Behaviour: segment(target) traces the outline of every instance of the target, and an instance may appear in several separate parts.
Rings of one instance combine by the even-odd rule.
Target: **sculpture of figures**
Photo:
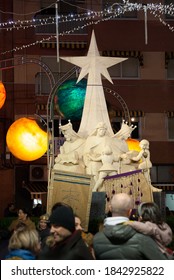
[[[84,149],[84,157],[83,157],[86,168],[86,173],[89,174],[93,175],[94,177],[95,183],[98,179],[98,173],[99,169],[102,167],[102,163],[103,162],[94,160],[92,159],[97,159],[102,153],[106,145],[112,147],[112,141],[111,143],[112,138],[109,135],[106,124],[102,122],[99,122],[96,127],[95,129],[89,137],[87,138]]]
[[[90,155],[88,155],[92,160],[97,162],[100,161],[102,162],[102,165],[100,169],[98,170],[99,174],[98,178],[93,189],[93,191],[97,191],[102,185],[105,177],[110,175],[110,176],[118,174],[113,165],[114,160],[115,161],[118,161],[118,159],[114,157],[113,153],[110,147],[106,145],[103,150],[101,156],[95,158]]]
[[[152,169],[152,163],[150,159],[149,142],[148,140],[144,139],[142,140],[141,140],[139,145],[141,148],[142,149],[136,157],[132,157],[132,160],[135,161],[140,161],[139,166],[138,164],[138,169],[142,169],[145,177],[147,181],[151,188],[152,192],[161,192],[162,190],[155,187],[151,185],[150,170],[151,167]]]
[[[126,140],[130,135],[133,129],[136,128],[131,125],[130,127],[124,120],[121,127],[118,133],[117,133],[112,137],[109,135],[106,124],[102,122],[98,123],[94,131],[88,137],[85,144],[83,157],[86,168],[86,173],[94,176],[95,183],[98,179],[99,171],[102,166],[102,161],[95,161],[91,159],[97,159],[102,153],[106,145],[110,147],[114,156],[115,160],[113,164],[115,170],[118,170],[118,173],[124,172],[128,172],[136,169],[135,167],[130,165],[130,159],[132,152],[128,151],[128,146]]]
[[[60,152],[55,159],[55,163],[54,168],[56,170],[61,170],[65,171],[81,173],[84,174],[85,170],[84,165],[82,159],[82,153],[85,140],[82,138],[73,130],[71,122],[69,120],[69,123],[65,125],[59,127],[64,136],[66,140],[62,146],[60,148]]]
[[[113,142],[113,148],[115,151],[115,146],[116,146],[118,150],[119,147],[119,154],[120,156],[118,173],[120,174],[121,173],[134,170],[135,169],[132,165],[131,167],[131,158],[137,154],[137,152],[133,151],[129,151],[128,145],[126,141],[131,135],[132,131],[137,127],[132,125],[129,126],[127,122],[124,119],[122,122],[121,129],[112,137],[117,140]]]
[[[150,142],[144,139],[142,140],[141,140],[139,145],[142,150],[141,150],[137,156],[132,158],[133,161],[141,161],[138,166],[138,169],[142,169],[147,180],[149,184],[151,184],[150,173],[150,169],[152,166],[152,164],[150,158],[149,143]]]

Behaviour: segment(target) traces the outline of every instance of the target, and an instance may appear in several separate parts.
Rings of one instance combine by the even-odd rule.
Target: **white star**
[[[125,60],[127,60],[127,58],[122,58],[104,57],[100,56],[97,46],[94,32],[93,30],[90,45],[88,52],[86,57],[82,56],[74,57],[62,57],[60,58],[69,62],[82,68],[79,77],[77,81],[77,83],[88,74],[89,74],[88,81],[89,85],[91,80],[92,84],[97,84],[95,85],[101,84],[101,74],[112,83],[113,83],[107,69],[108,68]]]
[[[113,83],[107,69],[108,68],[123,61],[128,58],[122,58],[104,57],[100,56],[97,46],[94,32],[93,30],[89,49],[86,57],[82,56],[74,57],[60,57],[62,59],[78,66],[82,68],[80,74],[78,78],[77,83],[88,74],[86,94],[83,112],[79,130],[78,132],[81,136],[86,137],[95,129],[96,125],[100,122],[105,122],[107,126],[109,132],[112,137],[113,133],[107,109],[103,88],[101,74],[112,83]]]

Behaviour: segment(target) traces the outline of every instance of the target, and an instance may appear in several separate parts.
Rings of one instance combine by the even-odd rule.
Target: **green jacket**
[[[93,244],[96,259],[101,260],[159,260],[166,260],[169,258],[162,253],[159,249],[157,244],[151,237],[137,232],[133,228],[128,225],[122,224],[118,224],[113,226],[109,225],[105,226],[102,232],[98,232],[94,237]]]

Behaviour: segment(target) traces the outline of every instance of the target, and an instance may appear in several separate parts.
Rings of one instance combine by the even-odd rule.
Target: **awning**
[[[143,66],[144,65],[143,58],[143,54],[139,51],[126,51],[110,50],[106,50],[102,52],[102,56],[117,57],[123,57],[134,58],[138,58],[140,66]]]
[[[168,118],[174,118],[174,111],[166,111],[166,114]]]
[[[47,109],[47,104],[36,104],[36,111],[46,111]]]
[[[77,42],[59,42],[59,48],[62,49],[77,49],[75,50],[80,49],[86,49],[87,47],[87,42],[83,42],[79,41]],[[55,43],[57,42],[44,42],[40,43],[40,48],[47,48],[47,49],[49,48],[56,49],[57,44]]]
[[[152,183],[153,186],[159,189],[162,189],[164,191],[174,191],[174,184],[154,184]]]
[[[113,107],[110,111],[109,109],[109,115],[111,115],[113,117],[123,117],[125,116],[124,111],[120,110],[114,110]],[[138,110],[131,110],[129,111],[130,117],[144,117],[145,114],[144,111]]]
[[[42,195],[47,194],[47,187],[48,183],[46,182],[30,182],[26,183],[23,187],[24,188],[30,192],[32,200],[33,199],[35,198],[38,199],[42,197]]]

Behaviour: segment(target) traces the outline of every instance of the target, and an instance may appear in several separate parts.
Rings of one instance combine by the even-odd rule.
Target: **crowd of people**
[[[141,203],[138,208],[138,220],[131,220],[131,216],[133,207],[133,201],[131,196],[125,193],[118,193],[113,196],[110,205],[110,213],[104,220],[97,233],[93,234],[89,232],[84,232],[81,224],[81,220],[69,205],[61,202],[56,203],[52,208],[51,214],[41,214],[37,226],[30,218],[28,212],[22,208],[17,211],[18,215],[12,222],[8,229],[10,234],[7,251],[3,259],[8,260],[92,260],[169,260],[174,259],[173,251],[167,247],[173,241],[173,233],[169,225],[162,219],[159,207],[153,202]]]

